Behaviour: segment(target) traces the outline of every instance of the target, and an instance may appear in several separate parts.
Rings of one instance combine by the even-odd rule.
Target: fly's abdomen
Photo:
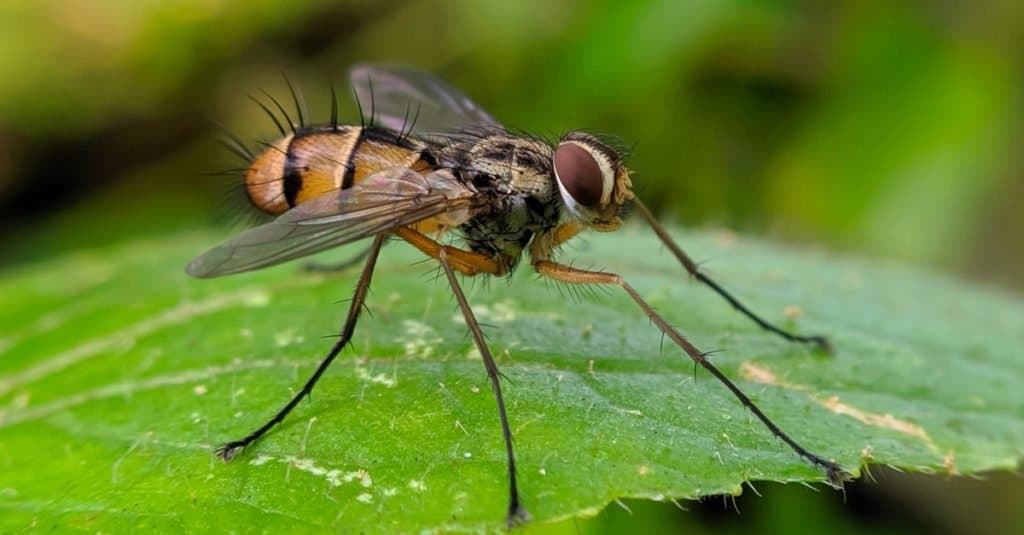
[[[351,126],[328,127],[311,129],[286,136],[275,142],[253,160],[245,176],[246,191],[251,202],[262,211],[272,214],[280,214],[299,204],[328,193],[341,191],[384,169],[395,167],[408,167],[420,172],[429,172],[434,166],[428,163],[429,157],[425,157],[424,146],[418,141],[400,137],[394,132],[380,128]]]
[[[349,173],[343,185],[345,188],[358,183],[377,172],[394,167],[407,167],[423,174],[434,170],[436,165],[429,163],[434,161],[425,151],[425,145],[417,140],[398,136],[394,131],[378,128],[369,127],[362,129],[349,161]]]

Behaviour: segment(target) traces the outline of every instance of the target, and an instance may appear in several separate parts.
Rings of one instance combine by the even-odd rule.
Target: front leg
[[[541,260],[550,260],[553,251],[585,229],[582,223],[575,221],[571,221],[559,225],[551,230],[537,235],[532,242],[530,248],[530,256],[534,261]]]
[[[675,242],[650,211],[638,198],[634,197],[632,201],[637,210],[649,225],[662,242],[673,254],[691,276],[709,287],[742,314],[746,316],[762,328],[791,342],[797,342],[812,345],[822,352],[831,354],[835,352],[827,338],[821,335],[801,335],[789,332],[773,324],[760,316],[745,305],[702,271],[697,263],[692,260]]]
[[[838,488],[850,477],[839,465],[808,450],[799,444],[779,427],[734,383],[706,358],[706,353],[700,350],[658,314],[622,276],[613,273],[585,270],[545,260],[538,260],[533,263],[534,268],[538,274],[558,281],[572,284],[617,286],[624,290],[656,327],[685,352],[691,359],[709,372],[718,380],[777,437],[785,443],[802,458],[819,467],[825,472],[828,484]]]

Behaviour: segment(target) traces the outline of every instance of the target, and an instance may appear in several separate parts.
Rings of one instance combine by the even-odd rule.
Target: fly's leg
[[[633,202],[640,213],[664,244],[673,254],[689,273],[693,277],[713,290],[732,305],[735,309],[764,329],[789,341],[810,344],[814,345],[818,350],[828,353],[833,353],[833,348],[826,337],[819,335],[800,335],[794,334],[774,325],[761,317],[748,308],[732,295],[701,271],[699,267],[672,239],[667,232],[657,221],[653,215],[639,199],[634,198]]]
[[[530,245],[530,257],[534,259],[548,259],[553,251],[577,235],[585,229],[584,225],[576,221],[570,221],[565,223],[560,224],[550,231],[536,234]]]
[[[706,358],[706,354],[696,347],[663,319],[619,274],[583,270],[545,260],[534,261],[534,269],[541,275],[559,281],[574,284],[614,285],[622,288],[644,313],[661,331],[686,352],[688,356],[714,376],[732,392],[740,402],[756,416],[773,434],[784,442],[800,456],[823,470],[830,485],[839,488],[850,477],[839,465],[807,450],[784,432],[755,405],[752,400]]]
[[[393,232],[397,235],[424,253],[433,258],[439,260],[442,252],[446,254],[446,263],[452,268],[465,275],[473,276],[482,273],[494,275],[503,275],[509,270],[493,258],[480,253],[472,252],[441,244],[417,231],[407,227],[402,227]]]
[[[498,275],[508,272],[501,262],[484,254],[460,249],[442,244],[408,227],[404,227],[394,231],[398,236],[429,256],[439,261],[455,296],[466,323],[481,354],[496,400],[506,449],[509,480],[509,502],[506,522],[510,528],[529,520],[529,514],[520,505],[516,474],[516,467],[511,434],[500,384],[500,373],[477,321],[455,277],[455,270],[469,276],[483,273]]]
[[[362,264],[372,251],[373,246],[371,245],[351,257],[340,262],[334,263],[309,262],[302,265],[302,270],[311,273],[338,273],[343,272]]]
[[[500,384],[500,373],[478,323],[455,277],[453,266],[449,261],[449,250],[442,247],[438,252],[437,258],[443,269],[460,308],[467,325],[481,354],[496,399],[503,436],[506,447],[509,482],[509,502],[507,516],[507,526],[511,528],[529,520],[529,514],[521,507],[516,480],[516,467],[511,434]]]
[[[309,395],[316,383],[334,359],[351,339],[368,291],[380,249],[385,239],[385,235],[377,235],[370,247],[365,266],[357,283],[345,323],[341,331],[341,335],[327,355],[297,394],[267,422],[244,438],[226,443],[216,449],[215,454],[227,462],[235,457],[247,446],[265,435],[274,425],[279,423],[290,413],[303,397]]]

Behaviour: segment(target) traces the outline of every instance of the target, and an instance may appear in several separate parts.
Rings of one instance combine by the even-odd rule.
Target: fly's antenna
[[[300,99],[301,93],[297,91],[286,74],[282,74],[293,100],[298,118],[298,124],[299,128],[304,128],[306,125],[303,110],[305,108],[304,99]]]
[[[286,131],[276,115],[272,112],[268,106],[260,100],[255,97],[251,94],[247,94],[247,97],[260,107],[265,113],[273,122],[279,131],[282,136],[286,135]]]
[[[338,107],[337,92],[333,81],[330,81],[331,112],[330,113],[330,123],[333,130],[338,131]]]
[[[291,130],[293,134],[296,133],[296,126],[289,115],[286,110],[280,102],[275,98],[264,90],[260,91],[268,98],[282,114],[288,123]]]

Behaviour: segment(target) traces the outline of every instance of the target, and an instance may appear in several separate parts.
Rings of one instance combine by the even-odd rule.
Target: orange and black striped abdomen
[[[434,168],[424,157],[425,145],[416,140],[398,136],[394,131],[373,127],[345,126],[333,127],[329,126],[288,135],[272,144],[253,160],[245,176],[246,191],[251,202],[262,211],[272,214],[280,214],[297,205],[329,192],[342,190],[360,182],[376,172],[393,167],[408,167],[425,174]]]

